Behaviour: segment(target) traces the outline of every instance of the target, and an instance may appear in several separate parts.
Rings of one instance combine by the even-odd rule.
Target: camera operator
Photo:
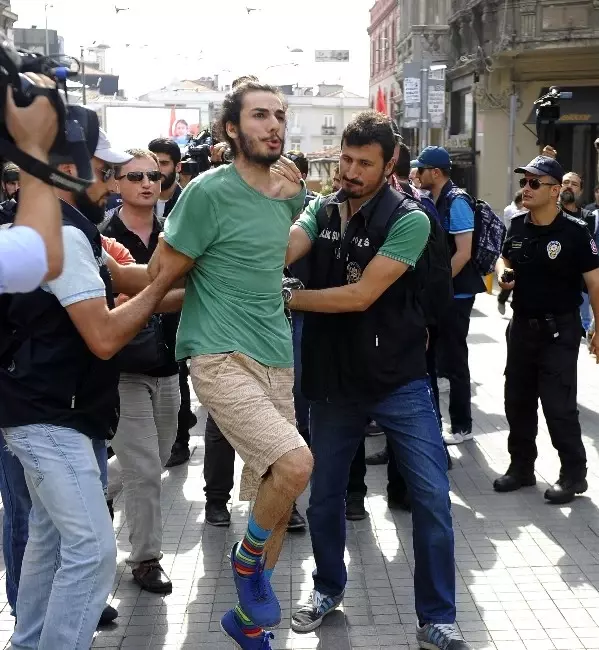
[[[95,151],[91,164],[96,181],[80,194],[56,189],[61,204],[53,197],[63,221],[61,236],[64,240],[64,267],[60,276],[32,293],[5,297],[0,344],[0,425],[6,445],[22,464],[32,503],[26,552],[19,580],[17,608],[18,618],[12,641],[12,648],[58,648],[65,650],[89,648],[108,595],[112,587],[116,568],[116,544],[92,442],[111,438],[118,422],[118,368],[113,356],[140,331],[154,311],[169,311],[168,285],[159,273],[151,285],[145,266],[121,266],[103,252],[96,224],[103,220],[106,197],[111,189],[114,166],[131,158],[113,150],[104,134],[100,134],[96,113],[90,110],[88,119],[82,121],[88,151]],[[78,170],[66,154],[50,157],[50,162],[62,172],[75,177]],[[113,291],[135,296],[114,310]],[[27,187],[24,179],[19,209],[22,210]],[[40,204],[38,214],[47,217],[48,205]],[[60,567],[55,565],[60,548]]]
[[[24,172],[20,176],[20,201],[13,227],[0,232],[0,293],[17,293],[33,291],[42,281],[55,279],[61,272],[63,260],[60,207],[52,187]],[[17,107],[13,98],[12,88],[8,86],[5,112],[7,128],[19,150],[47,163],[49,151],[57,135],[58,123],[56,112],[47,97],[37,97],[28,107]],[[48,78],[29,74],[29,79],[41,86],[50,87],[53,83]]]

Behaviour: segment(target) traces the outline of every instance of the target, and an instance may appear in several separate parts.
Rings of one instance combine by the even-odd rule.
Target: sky
[[[45,27],[44,6],[48,5],[48,29],[56,29],[65,42],[65,53],[78,57],[81,46],[102,43],[110,45],[106,65],[120,75],[120,86],[132,98],[180,79],[219,75],[221,85],[243,74],[255,74],[268,83],[314,86],[320,83],[343,83],[346,89],[367,97],[369,72],[369,10],[375,0],[178,0],[172,3],[142,0],[11,0],[12,10],[20,16],[14,27]],[[350,63],[316,63],[313,58],[317,49],[350,49]],[[303,49],[302,53],[291,53],[289,49]],[[116,13],[115,6],[126,10]],[[246,7],[256,9],[248,14]]]

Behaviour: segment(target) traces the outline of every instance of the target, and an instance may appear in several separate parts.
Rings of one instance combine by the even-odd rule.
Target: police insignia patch
[[[547,246],[547,251],[548,255],[551,260],[555,260],[561,251],[562,246],[560,242],[556,241],[550,241]]]

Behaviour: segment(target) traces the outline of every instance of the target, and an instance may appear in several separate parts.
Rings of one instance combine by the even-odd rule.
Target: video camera
[[[0,32],[0,155],[16,164],[25,171],[46,183],[71,192],[81,192],[93,183],[94,177],[91,166],[91,154],[87,147],[84,128],[90,119],[97,118],[94,113],[81,106],[69,106],[66,84],[67,78],[74,76],[79,72],[79,62],[75,59],[61,55],[55,56],[44,56],[36,53],[15,49],[2,32]],[[50,153],[65,156],[72,160],[77,168],[78,178],[61,172],[18,149],[6,126],[5,109],[9,85],[13,90],[14,100],[17,106],[25,107],[31,104],[38,95],[47,96],[58,116],[58,133]],[[44,75],[55,81],[57,88],[38,87],[23,73],[34,73]]]
[[[551,87],[548,93],[535,101],[534,105],[536,107],[536,118],[537,144],[542,145],[556,146],[559,138],[556,129],[556,124],[561,115],[561,111],[559,101],[564,100],[572,99],[572,92],[562,92],[556,87]]]

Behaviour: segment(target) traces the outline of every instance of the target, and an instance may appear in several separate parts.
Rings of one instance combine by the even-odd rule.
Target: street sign
[[[315,62],[349,62],[349,50],[315,50]]]
[[[404,117],[402,125],[405,128],[418,128],[419,124],[421,109],[421,96],[422,92],[421,77],[421,64],[412,62],[404,64],[403,98],[404,106]]]

